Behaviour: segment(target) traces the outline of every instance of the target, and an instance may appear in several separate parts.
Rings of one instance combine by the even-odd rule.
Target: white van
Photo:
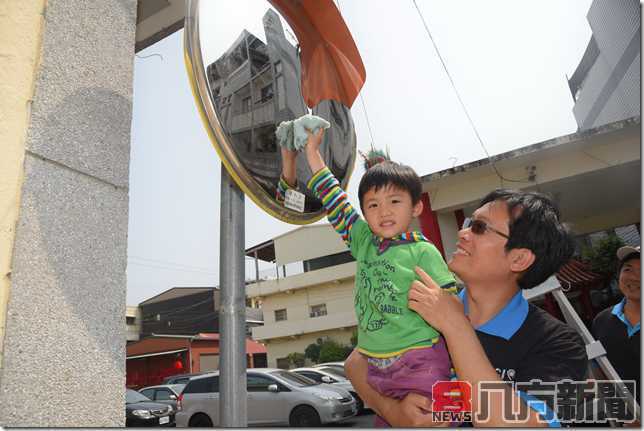
[[[338,422],[355,416],[357,412],[355,400],[346,390],[323,383],[319,383],[294,373],[279,369],[247,369],[247,409],[249,426],[266,425],[282,425],[312,427],[328,423]],[[179,410],[176,416],[177,427],[219,427],[219,372],[215,371],[191,379],[179,397]]]

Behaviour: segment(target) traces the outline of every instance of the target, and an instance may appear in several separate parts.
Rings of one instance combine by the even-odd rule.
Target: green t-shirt
[[[364,220],[358,219],[353,224],[349,238],[351,252],[357,263],[356,282],[354,294],[355,309],[359,327],[358,334],[358,348],[368,356],[385,357],[416,347],[431,346],[440,334],[414,311],[408,308],[408,295],[412,282],[419,279],[414,268],[419,265],[439,286],[446,286],[454,291],[455,280],[439,252],[433,244],[422,240],[408,243],[389,246],[382,254],[378,254],[378,246],[374,243],[373,234]]]
[[[348,246],[357,262],[357,268],[354,301],[358,324],[358,349],[366,354],[375,357],[389,357],[413,348],[430,346],[437,340],[439,333],[425,322],[418,314],[408,308],[408,295],[412,282],[418,279],[414,267],[419,266],[440,286],[455,294],[455,280],[438,250],[418,232],[406,232],[396,238],[383,240],[374,236],[368,225],[356,212],[330,170],[325,167],[313,175],[307,185],[321,201],[330,222]],[[285,181],[280,181],[280,185],[283,195],[288,185]]]

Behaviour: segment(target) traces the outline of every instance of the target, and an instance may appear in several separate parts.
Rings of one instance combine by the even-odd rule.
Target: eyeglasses
[[[463,223],[462,229],[472,228],[471,229],[472,232],[477,235],[482,235],[488,230],[493,232],[509,240],[510,236],[492,227],[485,222],[481,220],[472,219],[470,218],[466,218]]]

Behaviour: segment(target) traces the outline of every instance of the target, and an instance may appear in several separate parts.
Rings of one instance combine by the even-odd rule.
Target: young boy
[[[422,188],[420,178],[411,168],[389,161],[384,161],[367,170],[359,185],[359,201],[366,223],[350,204],[338,181],[326,166],[319,152],[324,130],[310,134],[304,151],[313,174],[308,186],[326,209],[329,221],[347,244],[357,263],[356,285],[354,302],[358,323],[358,350],[368,358],[368,382],[377,391],[389,397],[402,398],[411,391],[430,397],[433,383],[440,380],[449,380],[451,366],[446,346],[439,333],[407,306],[409,288],[417,278],[413,268],[420,266],[442,287],[455,292],[455,280],[437,249],[420,232],[409,232],[410,223],[422,212],[421,192]],[[295,152],[283,149],[283,169],[278,194],[283,196],[288,188],[295,187]],[[383,419],[377,418],[376,425],[387,426]]]

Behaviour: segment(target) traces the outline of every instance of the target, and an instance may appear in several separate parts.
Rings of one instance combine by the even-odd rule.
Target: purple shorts
[[[367,380],[370,385],[381,394],[391,398],[402,399],[411,391],[432,399],[432,387],[435,382],[450,380],[451,372],[451,364],[444,340],[441,336],[439,341],[431,347],[408,350],[390,365],[384,368],[374,365],[374,361],[369,360]],[[388,427],[387,421],[377,416],[375,423],[375,427]]]

